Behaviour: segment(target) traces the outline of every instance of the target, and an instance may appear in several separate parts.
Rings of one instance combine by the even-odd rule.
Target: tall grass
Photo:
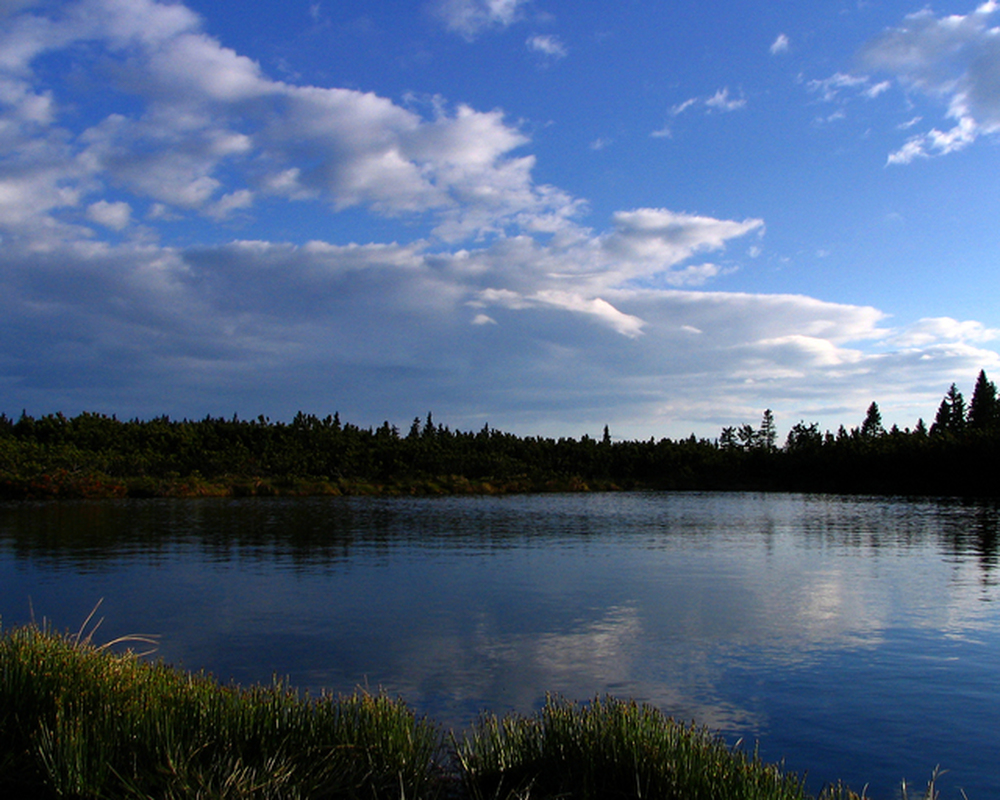
[[[222,685],[206,675],[185,673],[162,664],[140,660],[134,653],[115,654],[85,641],[30,626],[4,631],[0,643],[0,793],[7,797],[302,798],[325,797],[363,798],[432,796],[438,792],[441,737],[436,727],[414,715],[404,704],[382,695],[360,693],[346,697],[305,698],[279,682],[245,689]]]
[[[799,777],[762,762],[757,755],[730,748],[718,737],[701,728],[682,726],[652,706],[606,698],[582,706],[550,697],[539,713],[531,717],[483,717],[474,731],[457,746],[457,754],[468,793],[478,800],[501,797],[648,798],[676,798],[686,800],[802,800],[806,797]]]
[[[731,746],[705,729],[677,724],[652,706],[604,697],[582,706],[551,697],[534,716],[484,716],[467,734],[452,737],[448,753],[438,728],[383,694],[305,697],[279,682],[247,688],[221,684],[205,674],[193,674],[93,644],[92,634],[58,635],[43,626],[32,625],[0,631],[0,796],[20,798],[342,798],[463,798],[489,800],[660,798],[664,800],[808,800],[800,777]],[[841,785],[824,789],[821,800],[865,800]],[[935,773],[922,798],[936,800]]]

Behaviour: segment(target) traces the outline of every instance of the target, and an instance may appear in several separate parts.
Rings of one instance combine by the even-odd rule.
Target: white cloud
[[[981,128],[972,117],[959,118],[958,124],[948,131],[941,131],[935,128],[926,133],[911,138],[899,149],[888,155],[886,164],[907,164],[918,158],[925,158],[934,155],[945,155],[963,149],[978,138]]]
[[[223,196],[216,202],[206,208],[206,213],[213,218],[220,221],[230,217],[233,212],[250,208],[253,204],[254,198],[253,192],[246,189],[241,189]]]
[[[936,16],[929,8],[907,16],[901,26],[890,30],[870,44],[863,53],[864,61],[873,69],[890,73],[909,91],[925,95],[944,104],[947,117],[955,122],[951,128],[943,131],[936,128],[912,138],[887,158],[889,164],[906,164],[917,158],[952,153],[969,146],[981,135],[1000,132],[1000,36],[994,23],[998,7],[996,3],[986,2],[967,15]]]
[[[788,51],[790,46],[790,41],[787,35],[783,33],[780,33],[770,47],[769,50],[772,55],[783,53]]]
[[[707,263],[698,265],[692,265],[668,272],[664,277],[664,281],[670,286],[699,286],[703,285],[713,278],[717,277],[722,271],[718,265]]]
[[[719,89],[714,95],[706,98],[692,97],[671,107],[668,112],[670,118],[674,118],[679,116],[695,106],[704,105],[708,113],[719,112],[732,112],[746,107],[747,102],[744,97],[734,98],[730,97],[729,87]],[[654,138],[672,138],[673,134],[669,123],[654,131],[649,135]]]
[[[473,40],[485,30],[508,27],[521,18],[523,6],[527,4],[528,0],[436,0],[432,6],[433,11],[444,23],[447,29],[458,34],[469,41]]]
[[[553,59],[560,59],[568,56],[568,51],[564,44],[556,36],[550,35],[540,35],[536,34],[529,37],[526,43],[528,47],[531,51]]]
[[[553,290],[541,290],[526,300],[531,305],[543,305],[592,317],[618,333],[630,338],[634,338],[641,334],[644,323],[640,318],[622,312],[600,297],[588,297],[578,292]]]
[[[694,105],[699,102],[699,98],[690,98],[670,108],[670,112],[671,116],[676,116],[682,113]]]
[[[130,205],[124,201],[111,203],[101,200],[90,205],[87,210],[87,217],[93,221],[104,226],[117,231],[122,230],[130,224],[132,210]]]
[[[532,179],[533,157],[511,154],[529,141],[499,110],[480,112],[463,105],[450,112],[439,102],[429,119],[377,95],[353,90],[292,85],[266,77],[258,65],[199,31],[199,19],[181,6],[165,6],[145,0],[83,0],[69,6],[59,22],[28,14],[17,17],[11,28],[24,35],[0,37],[0,65],[8,65],[7,77],[0,70],[0,96],[18,107],[4,111],[5,117],[19,119],[20,138],[31,147],[33,162],[19,179],[20,187],[58,184],[59,196],[27,205],[43,211],[66,204],[66,192],[89,193],[99,179],[165,206],[219,215],[248,206],[247,200],[258,190],[295,199],[323,198],[337,210],[361,205],[383,215],[436,214],[440,236],[450,239],[502,231],[511,224],[537,230],[557,230],[578,212],[580,203],[554,187],[536,186]],[[54,123],[50,92],[39,92],[18,75],[29,75],[33,58],[80,40],[105,44],[102,68],[111,79],[107,91],[138,98],[141,110],[110,114],[87,130],[53,132],[52,156],[44,167],[38,164],[38,138],[25,124]],[[493,2],[480,7],[491,19],[511,21],[519,4]],[[143,20],[158,23],[155,31],[147,30]]]
[[[772,407],[781,420],[823,417],[824,405],[855,402],[859,417],[873,398],[888,419],[895,403],[909,409],[923,397],[928,415],[955,374],[997,369],[1000,358],[978,345],[996,334],[977,323],[929,320],[908,331],[886,329],[884,313],[805,297],[630,287],[627,275],[649,272],[648,251],[611,253],[605,243],[630,237],[637,229],[654,240],[667,240],[650,248],[668,259],[719,246],[752,224],[630,211],[614,233],[584,237],[569,247],[501,239],[477,249],[444,254],[425,245],[336,245],[318,241],[301,247],[264,241],[176,250],[152,245],[63,244],[43,255],[25,246],[6,247],[0,255],[0,306],[7,340],[20,342],[6,373],[17,378],[18,403],[41,401],[53,384],[82,407],[101,397],[104,409],[119,401],[108,400],[109,386],[129,386],[129,413],[230,411],[238,397],[252,391],[257,408],[290,416],[298,407],[328,411],[329,396],[348,398],[367,414],[399,420],[410,418],[416,406],[459,423],[491,408],[491,424],[577,434],[596,407],[623,432],[684,434],[693,429],[713,434],[748,410]],[[88,364],[86,383],[78,384],[75,371]]]
[[[739,255],[724,257],[736,240],[765,230],[760,219],[730,220],[660,208],[622,209],[605,228],[587,229],[578,221],[583,201],[535,180],[527,135],[499,111],[435,101],[426,113],[366,91],[284,83],[201,31],[198,17],[182,6],[142,0],[84,0],[8,13],[0,38],[0,122],[5,150],[0,169],[0,344],[4,371],[0,408],[67,406],[139,414],[251,413],[247,401],[276,416],[329,408],[330,398],[351,398],[340,410],[404,420],[428,408],[456,423],[492,408],[491,424],[576,433],[592,414],[644,421],[642,435],[717,428],[748,408],[770,407],[797,420],[802,410],[856,401],[861,415],[878,387],[897,386],[895,397],[877,397],[888,420],[892,407],[928,394],[932,407],[955,374],[996,366],[1000,356],[980,346],[995,333],[975,322],[927,321],[906,330],[890,330],[879,309],[826,303],[809,297],[692,291],[739,267]],[[185,247],[119,239],[86,223],[124,231],[138,214],[150,228],[187,217],[200,225],[255,213],[260,196],[276,206],[292,200],[314,214],[352,209],[425,221],[436,233],[406,244],[244,241]],[[39,54],[64,51],[81,77],[101,70],[103,119],[68,111],[66,87],[32,71]],[[485,24],[466,26],[466,35],[514,23],[523,3],[451,3]],[[674,108],[674,116],[702,102],[707,112],[744,104],[723,89],[712,98],[687,101]],[[866,81],[816,87],[816,92],[873,90]]]
[[[719,90],[711,97],[705,100],[705,105],[714,110],[725,112],[729,112],[741,109],[746,106],[746,99],[742,97],[738,98],[730,98],[728,86]]]
[[[1000,330],[988,328],[977,321],[960,321],[947,317],[921,319],[892,338],[894,343],[901,347],[919,347],[941,342],[982,343],[1000,338]]]
[[[622,259],[614,272],[619,280],[659,274],[684,261],[696,253],[723,249],[728,240],[762,228],[763,220],[748,219],[741,222],[721,220],[702,216],[674,212],[666,209],[637,209],[632,211],[618,212],[614,214],[615,231],[601,238],[602,250],[613,259]]]
[[[864,96],[870,99],[876,98],[883,93],[891,88],[891,83],[888,81],[883,81],[868,88],[863,92]]]
[[[831,102],[839,98],[843,89],[856,89],[861,92],[865,91],[869,86],[870,82],[869,76],[857,76],[838,72],[826,79],[811,80],[806,84],[808,91],[819,94],[822,100],[826,102]]]

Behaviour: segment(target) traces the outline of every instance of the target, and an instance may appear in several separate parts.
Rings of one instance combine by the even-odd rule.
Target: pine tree
[[[995,429],[1000,421],[1000,406],[997,399],[997,389],[994,383],[988,380],[985,371],[981,370],[977,379],[968,412],[968,426],[972,429],[986,431]]]
[[[880,411],[877,403],[873,401],[868,408],[865,419],[861,426],[860,433],[863,438],[874,438],[884,435],[885,431],[882,422]]]
[[[805,421],[801,421],[789,430],[784,449],[789,452],[814,451],[822,447],[824,442],[824,437],[820,432],[818,423],[813,423],[806,425]]]
[[[953,383],[938,409],[934,423],[931,428],[931,435],[948,433],[954,435],[959,435],[964,432],[966,423],[966,411],[963,395],[957,390],[957,386]]]
[[[775,450],[777,435],[773,413],[770,409],[766,409],[763,415],[758,437],[759,444],[764,450],[771,451]]]
[[[738,447],[743,450],[751,450],[756,448],[759,440],[757,432],[751,425],[744,423],[737,431]]]
[[[722,429],[719,440],[719,447],[724,450],[734,450],[738,449],[738,446],[736,438],[736,430],[734,426],[729,426]]]

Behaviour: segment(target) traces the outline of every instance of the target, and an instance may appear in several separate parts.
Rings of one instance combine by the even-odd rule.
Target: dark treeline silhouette
[[[494,492],[631,488],[787,490],[817,492],[987,496],[1000,494],[1000,483],[994,477],[1000,454],[1000,406],[995,385],[981,371],[968,406],[954,384],[946,394],[929,429],[920,419],[914,428],[884,430],[878,405],[873,402],[858,427],[821,432],[817,423],[798,422],[779,447],[773,413],[765,410],[760,424],[724,428],[717,440],[691,437],[677,440],[613,441],[606,426],[601,439],[521,437],[485,426],[478,432],[455,431],[435,423],[431,415],[415,419],[406,433],[386,422],[376,429],[341,423],[337,414],[323,418],[300,413],[290,422],[212,418],[176,421],[165,417],[128,421],[90,412],[69,419],[60,413],[34,418],[24,413],[16,420],[0,414],[0,498],[285,494]]]

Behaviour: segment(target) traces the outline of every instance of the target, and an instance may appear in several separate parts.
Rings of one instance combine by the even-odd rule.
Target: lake
[[[245,683],[286,677],[299,688],[340,692],[381,687],[450,728],[467,727],[481,710],[531,712],[550,691],[578,701],[606,693],[647,701],[680,719],[710,726],[731,741],[759,742],[763,758],[808,774],[812,792],[838,777],[875,799],[898,797],[901,778],[920,790],[940,764],[942,797],[981,800],[1000,796],[1000,616],[997,564],[999,508],[997,503],[783,494],[640,492],[489,497],[170,500],[0,504],[0,612],[4,626],[45,619],[58,629],[77,629],[101,597],[99,643],[129,632],[160,635],[159,656],[177,665]]]

